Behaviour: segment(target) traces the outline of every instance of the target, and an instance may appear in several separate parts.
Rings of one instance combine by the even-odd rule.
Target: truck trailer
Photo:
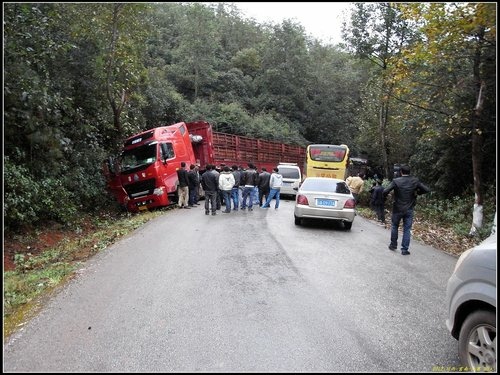
[[[177,174],[181,162],[185,162],[188,167],[192,164],[198,164],[202,174],[207,164],[247,167],[247,163],[252,163],[259,169],[263,167],[270,171],[280,163],[295,163],[303,169],[305,158],[305,147],[213,131],[211,123],[204,121],[181,122],[166,126],[161,126],[133,135],[125,140],[120,156],[116,158],[110,158],[104,162],[103,169],[108,189],[122,206],[132,213],[157,207],[164,207],[176,203],[178,199],[177,192],[178,181]]]

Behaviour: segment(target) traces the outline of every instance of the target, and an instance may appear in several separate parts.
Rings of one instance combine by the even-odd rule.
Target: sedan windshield
[[[306,179],[301,186],[301,190],[310,191],[315,191],[336,193],[345,194],[350,194],[350,190],[344,181],[325,178],[319,178],[315,179]]]

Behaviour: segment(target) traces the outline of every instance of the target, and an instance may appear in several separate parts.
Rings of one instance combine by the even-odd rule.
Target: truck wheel
[[[177,205],[179,198],[177,193],[172,193],[168,194],[169,205]]]
[[[468,371],[476,372],[477,371],[496,371],[496,318],[494,312],[486,310],[478,310],[469,315],[465,320],[461,328],[459,336],[459,355],[461,362],[464,366],[468,367]]]

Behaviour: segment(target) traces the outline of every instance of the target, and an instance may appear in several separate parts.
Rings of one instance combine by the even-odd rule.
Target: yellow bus
[[[307,177],[326,177],[342,179],[346,179],[347,168],[349,164],[349,150],[348,146],[344,144],[340,145],[322,144],[312,144],[307,146],[306,153],[305,173]]]

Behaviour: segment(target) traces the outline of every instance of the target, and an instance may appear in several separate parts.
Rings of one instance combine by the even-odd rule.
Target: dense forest
[[[303,145],[310,143],[346,143],[354,155],[368,159],[371,166],[390,178],[393,163],[409,163],[414,174],[431,187],[438,198],[470,197],[477,223],[487,194],[496,195],[496,3],[352,3],[350,16],[343,26],[343,44],[327,45],[311,37],[301,25],[287,19],[280,24],[261,24],[243,17],[235,3],[4,3],[4,229],[17,230],[28,224],[56,221],[65,225],[83,213],[92,213],[111,206],[114,198],[106,192],[101,164],[110,155],[116,154],[123,139],[139,131],[180,121],[207,120],[219,131]]]

